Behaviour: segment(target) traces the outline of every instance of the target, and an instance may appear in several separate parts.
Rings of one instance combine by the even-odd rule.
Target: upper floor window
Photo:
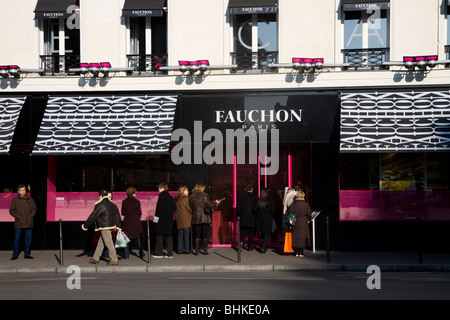
[[[344,62],[349,63],[351,67],[381,67],[383,62],[388,61],[389,45],[389,11],[390,3],[386,2],[366,3],[362,0],[359,4],[349,0],[343,0],[342,6],[343,24],[343,44]]]
[[[131,0],[126,0],[123,9],[123,16],[126,20],[129,31],[130,40],[129,45],[128,61],[129,67],[133,68],[134,72],[158,74],[162,73],[158,68],[167,64],[167,23],[166,2],[163,0],[141,1]]]
[[[248,70],[271,71],[273,70],[267,66],[271,63],[276,63],[278,59],[278,32],[277,9],[277,0],[263,0],[258,2],[258,6],[255,6],[254,1],[243,0],[237,1],[230,0],[229,5],[229,11],[231,24],[233,32],[233,46],[231,56],[233,64],[237,64],[239,70]]]
[[[448,3],[447,1],[446,9],[447,27],[447,39],[445,47],[446,59],[449,60],[450,56],[450,0]]]
[[[78,16],[79,0],[63,0],[59,1],[43,0],[38,0],[35,12],[35,17],[38,21],[39,27],[42,34],[41,53],[41,66],[45,74],[68,73],[70,68],[78,68],[80,60],[80,29],[76,22]]]

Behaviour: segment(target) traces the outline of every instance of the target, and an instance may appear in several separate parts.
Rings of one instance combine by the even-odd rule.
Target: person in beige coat
[[[176,207],[176,211],[175,215],[177,227],[177,254],[189,254],[191,251],[191,236],[192,214],[192,209],[189,202],[189,191],[186,186],[182,186],[178,189],[178,193],[175,197]]]

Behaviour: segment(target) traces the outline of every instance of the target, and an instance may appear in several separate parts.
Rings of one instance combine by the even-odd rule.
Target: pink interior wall
[[[450,191],[432,191],[428,192],[420,191],[394,191],[362,190],[340,190],[340,221],[400,221],[417,220],[420,216],[425,221],[450,221]]]

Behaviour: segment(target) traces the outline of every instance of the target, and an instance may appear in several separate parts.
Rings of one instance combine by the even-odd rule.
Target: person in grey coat
[[[304,257],[304,249],[310,245],[310,240],[309,223],[311,219],[311,213],[312,213],[310,205],[305,201],[305,195],[304,191],[300,190],[297,193],[297,197],[291,205],[288,210],[296,215],[296,219],[295,223],[293,227],[293,232],[292,247],[296,252],[296,256]]]

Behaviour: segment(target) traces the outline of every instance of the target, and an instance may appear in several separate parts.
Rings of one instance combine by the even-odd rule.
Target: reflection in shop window
[[[381,154],[381,163],[382,173],[381,190],[398,191],[414,191],[425,190],[425,154],[415,154],[393,153]]]

